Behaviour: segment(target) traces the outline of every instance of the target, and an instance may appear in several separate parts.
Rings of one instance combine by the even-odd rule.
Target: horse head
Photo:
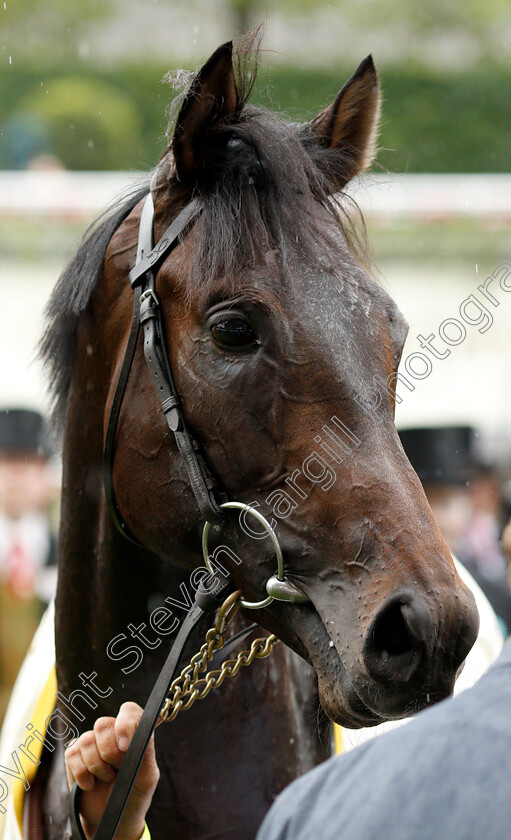
[[[256,612],[257,620],[313,665],[318,677],[321,704],[331,719],[353,728],[408,714],[451,693],[457,672],[477,636],[478,619],[472,596],[459,578],[417,478],[404,453],[395,428],[393,390],[387,387],[378,409],[373,409],[374,382],[393,382],[408,328],[402,314],[359,257],[351,235],[343,187],[372,161],[380,103],[379,82],[371,58],[365,59],[331,104],[307,125],[290,125],[271,112],[247,106],[249,75],[234,65],[231,43],[220,47],[194,77],[181,103],[171,142],[151,180],[155,241],[192,198],[199,198],[203,211],[159,269],[156,279],[170,361],[185,416],[220,487],[229,498],[252,504],[272,522],[282,548],[287,579],[304,593],[304,603],[275,602]],[[164,418],[139,345],[119,419],[113,476],[119,508],[136,537],[156,554],[191,570],[201,565],[200,518],[183,463]],[[92,389],[103,396],[105,428],[126,340],[132,303],[128,274],[134,263],[142,205],[140,201],[113,235],[106,253],[101,284],[79,341],[83,349],[94,343]],[[227,568],[246,598],[260,600],[275,569],[273,547],[253,518],[230,513],[213,531],[216,559]],[[108,370],[112,385],[101,386]]]

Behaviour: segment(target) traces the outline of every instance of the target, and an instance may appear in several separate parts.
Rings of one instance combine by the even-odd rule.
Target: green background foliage
[[[38,64],[18,63],[0,77],[0,168],[15,168],[27,163],[13,155],[13,130],[30,115],[33,137],[27,156],[52,151],[69,169],[147,169],[153,166],[164,147],[168,107],[174,92],[160,81],[169,67],[161,64],[136,64],[94,69],[67,61],[45,66],[43,75]],[[507,172],[511,165],[511,73],[500,67],[479,67],[472,72],[448,73],[421,67],[396,65],[385,67],[381,73],[384,101],[377,166],[397,172]],[[261,67],[254,91],[252,102],[277,109],[294,120],[307,120],[330,101],[354,67],[302,68],[277,64],[274,68]]]
[[[21,98],[16,108],[16,113],[38,121],[43,127],[46,149],[50,151],[70,169],[113,169],[129,167],[132,163],[132,150],[140,145],[139,120],[135,103],[116,86],[100,79],[66,75],[52,79],[44,95],[38,90]]]
[[[295,120],[307,120],[330,101],[353,70],[357,59],[373,48],[381,72],[384,100],[378,165],[395,172],[507,172],[511,170],[511,64],[508,40],[511,24],[510,0],[429,0],[425,4],[398,0],[357,0],[267,0],[263,11],[259,0],[192,0],[186,10],[175,0],[80,0],[4,0],[0,5],[0,41],[3,71],[0,75],[0,168],[22,168],[37,154],[52,153],[69,169],[149,169],[165,146],[166,114],[173,92],[160,81],[170,68],[190,66],[207,55],[223,37],[209,33],[217,17],[221,20],[224,40],[268,18],[263,46],[277,33],[292,32],[292,41],[272,58],[271,50],[263,54],[274,66],[261,68],[252,101],[277,108]],[[174,24],[183,34],[174,43],[174,60],[167,58],[167,32]],[[211,47],[190,60],[198,32],[206,32]],[[161,20],[162,41],[155,38],[154,25]]]

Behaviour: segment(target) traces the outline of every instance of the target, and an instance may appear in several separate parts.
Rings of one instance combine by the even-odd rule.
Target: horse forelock
[[[237,290],[236,283],[243,283],[243,276],[254,267],[265,262],[269,255],[278,261],[279,276],[284,288],[292,282],[301,265],[314,265],[321,261],[338,266],[340,258],[349,251],[367,267],[368,261],[364,222],[357,204],[345,193],[334,194],[331,181],[324,168],[320,168],[308,148],[306,126],[287,122],[268,110],[246,107],[234,123],[222,125],[209,136],[203,170],[189,191],[189,197],[199,197],[204,208],[198,226],[201,235],[189,262],[189,271],[184,281],[186,294],[190,295],[223,277]],[[173,216],[177,192],[180,203],[186,187],[176,180],[171,147],[161,159],[155,178],[158,187],[153,191],[156,213],[164,228]]]

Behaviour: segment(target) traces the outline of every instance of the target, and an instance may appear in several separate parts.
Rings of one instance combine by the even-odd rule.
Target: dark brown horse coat
[[[332,197],[371,160],[379,107],[379,85],[371,58],[365,60],[328,108],[308,125],[295,126],[246,105],[250,85],[243,69],[243,48],[233,57],[231,43],[220,47],[197,74],[182,101],[171,144],[150,181],[155,208],[155,241],[192,196],[203,202],[203,213],[159,271],[155,285],[163,310],[171,364],[186,417],[215,476],[229,498],[254,503],[272,520],[283,549],[287,573],[311,599],[307,605],[273,604],[256,613],[256,621],[287,643],[156,734],[161,777],[148,820],[153,839],[240,840],[252,837],[276,794],[290,781],[325,758],[330,750],[322,708],[331,719],[353,728],[404,715],[446,696],[478,630],[474,602],[457,575],[417,479],[401,448],[393,421],[393,401],[386,389],[378,411],[370,409],[375,381],[393,380],[407,328],[394,303],[354,257],[348,217]],[[193,591],[193,570],[201,566],[200,519],[184,468],[162,414],[139,346],[127,388],[117,433],[114,481],[119,508],[144,550],[127,542],[115,529],[105,505],[101,466],[107,420],[129,328],[133,298],[127,276],[134,263],[144,188],[91,234],[60,280],[49,307],[50,321],[43,349],[53,375],[59,415],[64,425],[64,468],[56,629],[58,678],[63,710],[75,706],[74,721],[81,732],[128,699],[144,704]],[[234,514],[216,532],[217,545],[227,545],[241,563],[223,560],[247,599],[260,599],[276,566],[271,546],[242,529]],[[66,800],[61,759],[55,752],[45,792],[46,835],[61,838]],[[79,677],[93,674],[103,693],[91,699]],[[201,645],[198,632],[190,649]]]

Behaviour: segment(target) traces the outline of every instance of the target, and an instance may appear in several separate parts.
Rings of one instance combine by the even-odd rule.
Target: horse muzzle
[[[350,728],[375,725],[383,721],[405,717],[445,698],[452,693],[457,675],[477,636],[478,630],[478,615],[472,593],[462,589],[447,607],[439,612],[437,602],[430,602],[422,593],[404,588],[391,594],[378,605],[366,623],[361,623],[358,628],[342,619],[344,611],[340,605],[335,615],[328,615],[311,592],[311,604],[286,606],[286,618],[307,652],[307,658],[316,670],[321,705],[328,716],[334,721]]]

